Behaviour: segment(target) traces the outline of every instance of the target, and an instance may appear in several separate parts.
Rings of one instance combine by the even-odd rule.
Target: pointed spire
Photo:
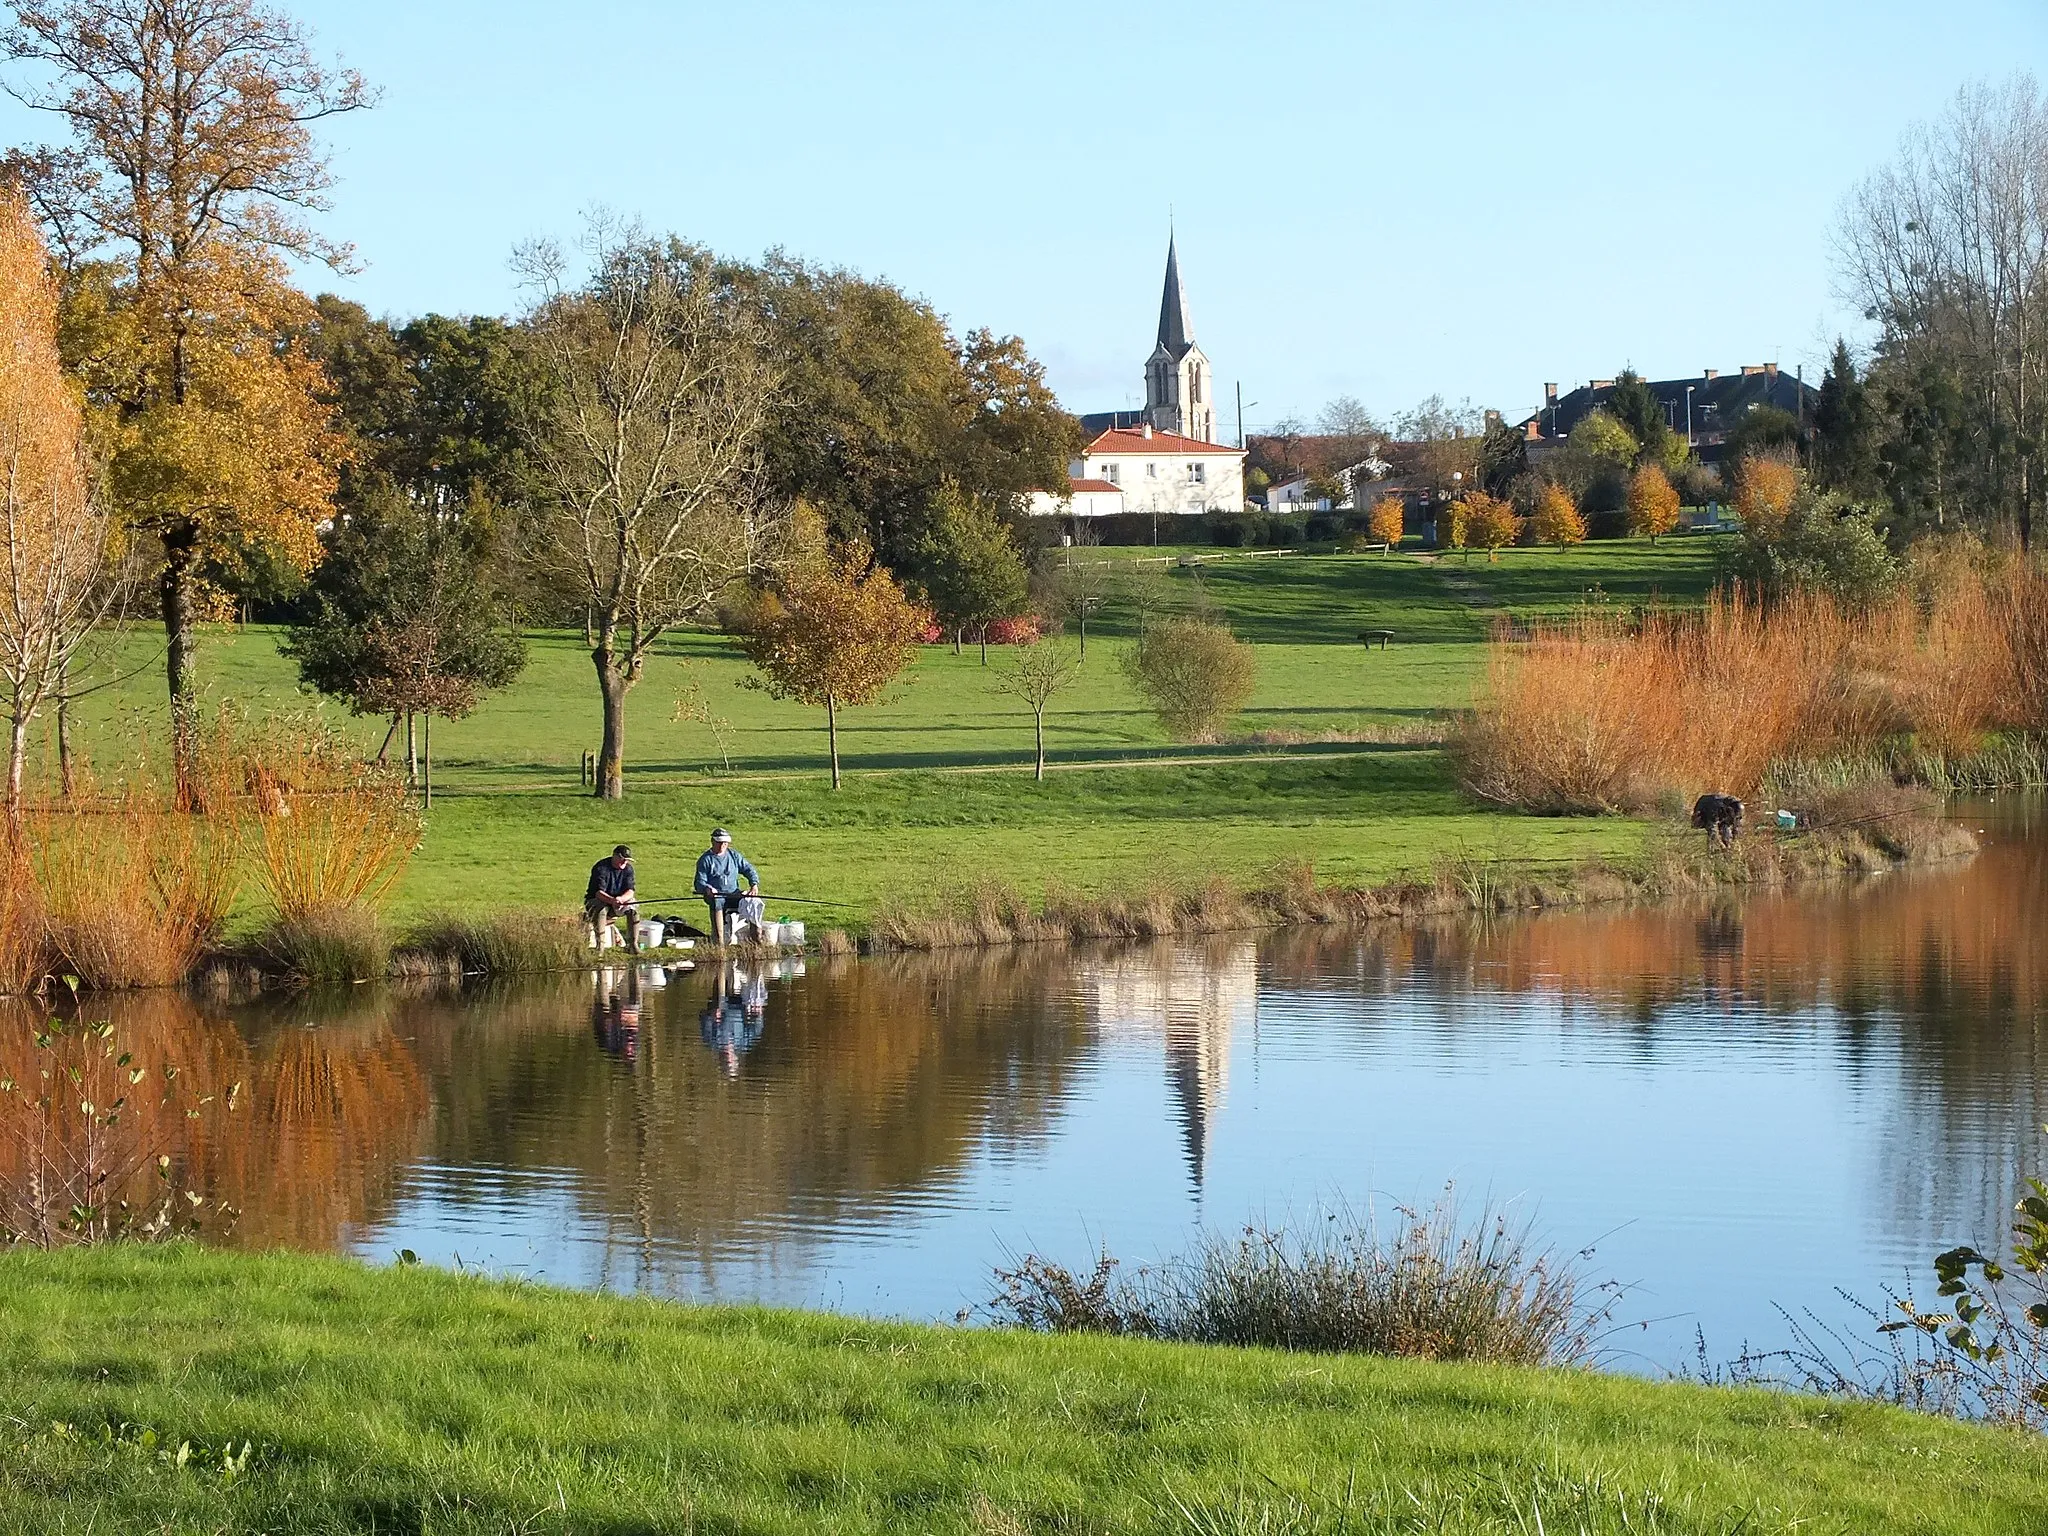
[[[1170,231],[1168,253],[1157,343],[1177,359],[1183,356],[1192,344],[1192,328],[1188,316],[1186,299],[1179,273],[1175,240]]]

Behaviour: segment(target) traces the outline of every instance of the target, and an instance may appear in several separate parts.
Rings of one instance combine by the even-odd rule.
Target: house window
[[[1148,462],[1146,466],[1146,475],[1147,479],[1156,478],[1157,464]]]
[[[1119,465],[1113,463],[1102,466],[1103,477],[1109,484],[1119,484]]]
[[[1196,483],[1205,483],[1205,465],[1199,462],[1190,464],[1190,478]]]
[[[1202,397],[1202,382],[1200,365],[1196,364],[1190,370],[1190,397],[1191,403],[1200,404]]]

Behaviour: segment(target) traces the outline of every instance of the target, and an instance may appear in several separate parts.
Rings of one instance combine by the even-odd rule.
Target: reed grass
[[[1193,1343],[1527,1365],[1583,1363],[1589,1359],[1611,1314],[1614,1287],[1589,1283],[1577,1258],[1561,1255],[1537,1242],[1529,1226],[1490,1206],[1468,1222],[1448,1192],[1429,1209],[1396,1208],[1396,1220],[1384,1228],[1371,1212],[1330,1211],[1291,1231],[1254,1222],[1235,1235],[1205,1234],[1190,1253],[1124,1275],[1118,1260],[1104,1252],[1085,1276],[1034,1255],[996,1273],[997,1289],[986,1309],[997,1322],[1046,1333],[1095,1332]]]
[[[392,969],[392,946],[388,931],[377,911],[364,905],[339,904],[279,914],[249,945],[264,972],[310,983],[348,982],[381,979]]]
[[[470,916],[439,915],[426,919],[407,933],[392,958],[398,974],[507,974],[575,969],[591,963],[584,926],[578,919],[533,912],[508,912]]]
[[[1944,785],[2005,768],[2028,780],[2039,770],[2041,734],[2048,733],[2048,638],[2048,573],[2017,560],[2002,570],[1954,566],[1936,584],[1851,614],[1818,594],[1795,594],[1767,607],[1738,592],[1717,594],[1698,614],[1651,614],[1635,622],[1594,610],[1531,631],[1524,642],[1499,635],[1491,648],[1485,696],[1453,740],[1461,781],[1478,799],[1543,814],[1640,812],[1714,790],[1750,797],[1777,771],[1802,760],[1865,763],[1874,777],[1907,777]]]
[[[271,729],[250,756],[246,781],[253,810],[251,838],[258,880],[283,919],[291,920],[344,907],[377,905],[388,892],[419,843],[424,827],[418,810],[397,773],[362,761],[331,731],[312,725],[289,722]]]

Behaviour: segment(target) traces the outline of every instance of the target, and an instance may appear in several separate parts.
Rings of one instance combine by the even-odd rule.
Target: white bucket
[[[664,924],[657,920],[641,920],[635,924],[636,945],[641,948],[656,948],[661,946],[664,930]]]
[[[765,921],[759,926],[760,941],[764,946],[777,947],[784,942],[783,933],[785,924],[775,921]]]
[[[784,944],[795,947],[801,947],[805,942],[806,931],[804,921],[789,921],[782,924]]]

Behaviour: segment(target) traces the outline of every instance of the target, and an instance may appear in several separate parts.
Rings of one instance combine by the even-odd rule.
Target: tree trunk
[[[836,728],[836,704],[832,696],[828,694],[826,698],[826,708],[828,724],[828,737],[832,788],[836,791],[841,788],[841,777]]]
[[[198,536],[197,529],[188,521],[182,521],[162,533],[165,563],[160,583],[161,608],[166,637],[166,672],[171,714],[173,766],[181,804],[189,799],[192,759],[196,746],[196,688],[192,652],[193,588]]]
[[[423,718],[423,745],[422,768],[423,801],[426,808],[431,809],[432,803],[431,710]]]
[[[418,783],[418,762],[415,714],[408,709],[405,714],[406,748],[406,783],[409,791],[415,789]]]
[[[989,626],[985,624],[980,627],[978,634],[980,661],[980,665],[986,667],[988,663],[988,638]]]
[[[592,653],[600,685],[603,707],[602,737],[595,774],[594,797],[615,802],[624,798],[623,759],[625,740],[625,699],[634,679],[630,670],[621,670],[615,663],[613,632],[607,623],[601,626],[598,643]]]
[[[67,801],[74,795],[73,763],[69,730],[68,708],[69,704],[68,681],[69,657],[59,670],[56,715],[56,732],[59,763],[60,792]]]
[[[1087,609],[1085,605],[1080,609],[1079,626],[1079,658],[1085,661],[1085,655],[1087,635]]]
[[[963,631],[961,627],[955,625],[953,635],[954,655],[958,656],[962,653]]]
[[[1038,710],[1034,715],[1036,760],[1035,765],[1035,780],[1042,782],[1045,776],[1045,758],[1043,712]]]
[[[18,831],[21,817],[22,784],[28,720],[25,715],[17,715],[12,719],[11,726],[7,798],[7,813],[10,826]]]
[[[391,745],[401,722],[401,714],[394,712],[385,737],[374,760],[380,766],[386,762]]]

